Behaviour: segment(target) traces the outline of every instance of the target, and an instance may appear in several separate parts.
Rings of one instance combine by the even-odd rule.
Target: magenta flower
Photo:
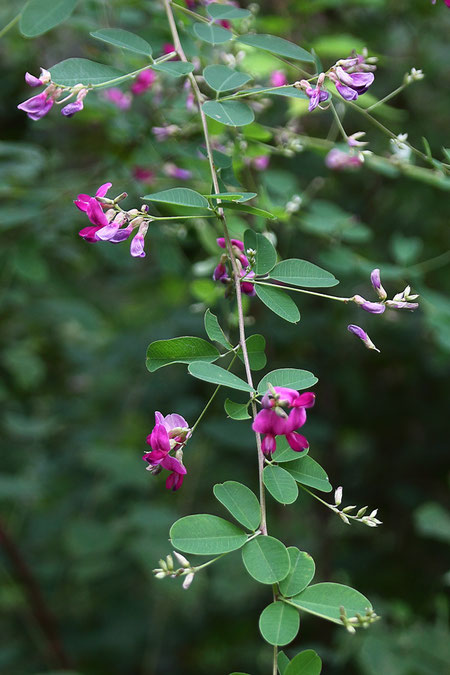
[[[144,247],[145,239],[143,235],[138,232],[134,237],[131,243],[130,248],[130,252],[132,257],[145,257],[146,253],[145,254]]]
[[[91,198],[89,195],[81,193],[83,194],[79,194],[76,200],[74,200],[74,204],[82,211],[86,212],[88,207],[89,202]],[[95,198],[100,197],[104,197],[112,186],[112,183],[108,182],[100,186],[95,194]]]
[[[270,82],[273,87],[279,87],[287,85],[288,81],[285,74],[282,70],[276,70],[271,72],[270,78]]]
[[[360,327],[356,325],[348,325],[347,330],[357,336],[364,344],[368,349],[374,350],[380,353],[380,351],[374,344],[371,340],[367,333]]]
[[[72,117],[76,113],[82,110],[84,106],[83,101],[88,92],[88,91],[85,87],[78,92],[77,97],[75,102],[70,103],[63,108],[62,108],[61,112],[64,116],[68,117]]]
[[[143,454],[143,460],[149,463],[148,470],[157,473],[162,469],[167,469],[170,473],[166,480],[166,488],[176,491],[180,488],[183,482],[184,476],[187,472],[182,462],[182,448],[192,433],[185,419],[180,415],[174,413],[165,417],[159,412],[155,412],[155,426],[147,438],[147,442],[151,447],[151,452]],[[174,452],[176,456],[171,455],[170,452]]]
[[[254,157],[252,160],[252,165],[256,170],[260,171],[264,171],[268,168],[270,160],[270,157],[267,155],[262,155],[260,156]]]
[[[155,181],[156,175],[154,171],[150,169],[143,167],[139,166],[135,166],[132,171],[133,177],[137,180],[147,184],[151,184]]]
[[[241,240],[231,239],[232,250],[239,268],[239,275],[246,280],[241,281],[241,289],[243,293],[249,296],[254,296],[256,292],[253,283],[249,279],[255,278],[255,273],[249,270],[249,262],[247,257],[244,253],[244,245]],[[222,283],[227,284],[232,283],[226,265],[227,257],[224,253],[220,262],[216,267],[213,274],[213,279]],[[225,238],[221,237],[216,240],[221,248],[226,249],[226,245]]]
[[[325,164],[329,169],[337,171],[346,170],[358,169],[363,163],[361,159],[358,155],[346,153],[337,148],[332,148],[326,156],[325,160]]]
[[[261,402],[263,409],[256,416],[252,426],[253,430],[264,435],[262,441],[262,452],[269,457],[276,449],[276,436],[284,435],[290,446],[295,452],[301,452],[309,447],[307,439],[295,431],[306,423],[306,409],[312,407],[315,401],[315,395],[311,392],[300,394],[295,390],[283,387],[271,387],[269,392],[265,394]]]
[[[131,87],[131,92],[135,95],[141,95],[150,88],[151,88],[156,79],[156,75],[152,69],[146,69],[139,74]]]
[[[130,108],[132,102],[132,98],[131,94],[122,92],[119,88],[111,88],[106,90],[103,94],[103,98],[112,103],[118,108],[122,110],[126,110]]]
[[[53,96],[45,91],[25,101],[17,106],[17,108],[24,111],[31,120],[37,121],[47,114],[53,106],[54,102]]]

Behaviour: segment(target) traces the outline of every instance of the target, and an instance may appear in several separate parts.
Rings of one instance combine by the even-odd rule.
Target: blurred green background
[[[154,581],[151,570],[169,550],[168,529],[175,518],[200,511],[225,515],[212,495],[212,484],[234,478],[256,489],[256,456],[248,423],[225,421],[221,394],[185,452],[188,475],[180,493],[166,493],[162,478],[149,476],[141,459],[155,410],[182,413],[192,424],[212,389],[188,376],[182,364],[148,374],[143,360],[149,341],[186,334],[203,336],[203,313],[209,304],[235,335],[233,308],[209,278],[218,255],[210,222],[154,224],[147,238],[147,258],[131,260],[127,246],[90,245],[77,236],[86,219],[71,203],[78,192],[93,193],[102,182],[113,181],[112,193],[129,192],[125,207],[132,208],[143,194],[177,184],[163,173],[167,161],[192,171],[191,188],[208,191],[208,167],[198,153],[200,131],[177,81],[160,80],[126,112],[90,93],[83,112],[69,121],[56,110],[34,124],[15,106],[29,95],[22,76],[75,55],[121,66],[142,64],[91,39],[88,32],[102,26],[121,26],[150,39],[156,53],[170,39],[158,2],[85,0],[66,23],[36,40],[25,40],[14,27],[0,41],[2,69],[0,105],[1,352],[0,597],[0,672],[6,675],[35,675],[68,669],[82,675],[223,675],[238,669],[257,675],[270,672],[271,648],[260,639],[256,618],[268,601],[268,590],[246,577],[238,552],[199,575],[187,593],[178,581]],[[283,258],[295,255],[323,265],[341,279],[340,294],[369,293],[369,270],[378,265],[390,295],[410,282],[422,301],[416,314],[387,312],[381,316],[307,297],[296,297],[303,318],[297,326],[282,322],[254,299],[248,304],[249,330],[267,336],[269,369],[288,366],[310,369],[318,376],[317,403],[305,427],[313,456],[324,465],[334,486],[343,485],[345,503],[378,507],[383,526],[377,530],[343,523],[306,495],[292,508],[269,502],[269,532],[311,553],[317,564],[316,579],[349,583],[369,597],[383,621],[355,636],[311,616],[303,616],[299,637],[286,653],[313,646],[322,657],[325,675],[440,675],[450,670],[446,589],[450,581],[446,546],[450,538],[450,515],[444,506],[447,496],[450,315],[448,292],[448,192],[443,185],[414,181],[393,170],[334,173],[325,167],[323,151],[283,154],[283,131],[337,139],[330,112],[307,113],[279,98],[264,106],[257,120],[273,130],[266,144],[274,149],[264,173],[240,162],[243,141],[252,157],[269,153],[249,132],[211,127],[216,142],[235,154],[235,170],[243,186],[261,193],[259,205],[277,211],[281,217],[271,228]],[[381,59],[371,95],[381,98],[399,85],[410,67],[422,68],[427,76],[383,108],[379,120],[420,148],[425,135],[437,159],[448,140],[448,37],[450,13],[442,2],[433,7],[428,0],[266,0],[250,29],[278,34],[315,50],[326,67],[364,45]],[[371,149],[384,157],[393,151],[386,138],[352,112],[343,119],[348,133],[366,129]],[[265,83],[274,68],[283,68],[291,81],[300,76],[266,54],[247,53],[245,65]],[[345,330],[348,323],[364,325],[382,354],[367,351]],[[159,144],[150,128],[175,123],[182,132]],[[10,2],[0,6],[1,27],[19,11],[22,3]],[[137,165],[156,174],[150,187],[132,177]],[[232,218],[235,233],[249,225],[264,230],[265,221]],[[291,217],[284,215],[284,205],[297,193],[303,206]],[[203,46],[203,63],[224,62]],[[186,32],[184,41],[193,56],[196,45]]]

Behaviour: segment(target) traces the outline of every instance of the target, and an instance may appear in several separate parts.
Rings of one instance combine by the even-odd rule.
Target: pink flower
[[[253,283],[249,279],[255,278],[255,273],[249,270],[249,262],[247,257],[244,253],[244,244],[241,240],[231,239],[232,249],[234,255],[236,259],[239,270],[240,277],[246,279],[241,282],[241,289],[243,293],[249,296],[254,296],[256,292]],[[216,267],[213,274],[213,279],[227,285],[232,282],[226,266],[227,256],[225,253],[221,259],[220,263]],[[225,238],[221,237],[216,240],[221,248],[226,249],[226,245]]]
[[[268,168],[270,160],[270,157],[267,155],[260,155],[262,156],[255,157],[253,158],[252,163],[253,167],[257,170],[260,171],[264,171]]]
[[[385,309],[385,304],[367,301],[359,295],[353,296],[353,301],[363,309],[368,312],[374,314],[380,314],[384,313]]]
[[[74,204],[82,211],[86,212],[88,207],[89,201],[91,198],[89,195],[81,193],[83,194],[79,194],[76,200],[74,200]],[[112,186],[112,183],[108,182],[100,186],[95,194],[95,197],[104,197]]]
[[[300,394],[295,390],[283,387],[273,387],[264,396],[261,402],[263,408],[257,415],[251,428],[256,432],[264,434],[262,441],[262,450],[264,454],[270,456],[276,449],[276,436],[284,435],[292,449],[297,452],[301,452],[309,447],[307,439],[295,431],[306,423],[306,409],[312,407],[315,401],[315,395],[311,392]]]
[[[170,473],[166,480],[166,488],[176,491],[180,488],[183,482],[184,476],[187,472],[182,462],[182,448],[191,435],[191,431],[185,419],[180,415],[174,413],[165,417],[159,412],[155,412],[155,426],[147,438],[147,442],[151,447],[151,452],[148,452],[143,455],[143,460],[149,464],[148,470],[154,473],[158,473],[162,469],[167,469]],[[171,455],[170,452],[174,452],[176,456]]]
[[[132,97],[130,93],[126,93],[122,92],[119,88],[111,88],[104,91],[103,96],[106,100],[114,104],[118,108],[122,110],[126,110],[130,108],[132,101]]]
[[[279,87],[287,85],[288,82],[286,76],[284,72],[280,70],[276,70],[271,73],[270,78],[270,82],[273,87]]]
[[[154,171],[150,169],[140,166],[135,166],[132,171],[133,177],[137,180],[147,184],[151,184],[155,181],[156,175]]]
[[[150,88],[151,88],[156,79],[156,76],[153,70],[147,69],[139,73],[139,74],[131,87],[131,92],[135,95],[141,95]]]
[[[344,152],[337,148],[332,148],[325,158],[325,164],[329,169],[338,171],[342,170],[355,169],[359,168],[363,163],[361,159],[358,155]]]
[[[64,116],[68,117],[72,117],[76,113],[82,110],[84,106],[83,101],[88,92],[88,91],[85,87],[78,92],[77,97],[75,102],[70,103],[63,108],[62,108],[61,112]]]

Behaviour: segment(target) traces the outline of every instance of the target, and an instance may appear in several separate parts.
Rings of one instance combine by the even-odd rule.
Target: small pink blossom
[[[156,75],[153,70],[149,68],[141,72],[137,77],[135,81],[131,87],[131,92],[135,95],[142,95],[146,91],[151,88],[154,83],[156,79]]]
[[[179,167],[172,163],[166,163],[164,166],[164,172],[167,176],[178,179],[183,180],[189,180],[192,176],[192,172],[186,169]]]
[[[27,113],[27,115],[31,120],[36,121],[40,120],[43,117],[50,111],[54,104],[54,97],[45,91],[37,95],[28,99],[17,106],[17,108]]]
[[[273,87],[279,87],[284,86],[288,84],[288,81],[284,71],[280,70],[276,70],[271,72],[270,78],[270,82]]]
[[[358,155],[344,152],[337,148],[332,148],[326,156],[325,161],[327,168],[337,171],[352,169],[358,169],[364,163]]]
[[[76,200],[74,200],[74,204],[82,211],[86,212],[88,207],[89,201],[91,198],[89,195],[81,193],[83,194],[79,194]],[[112,186],[112,183],[108,182],[101,185],[97,190],[94,197],[104,197]]]
[[[139,166],[135,166],[132,171],[133,177],[137,180],[146,184],[151,184],[155,181],[156,177],[156,173],[152,170],[145,167]]]
[[[258,171],[264,171],[268,168],[270,161],[270,157],[267,155],[263,155],[255,157],[252,160],[252,166]]]
[[[366,332],[360,327],[352,324],[347,327],[348,331],[357,336],[364,344],[367,348],[378,352],[379,353],[380,351],[374,344]]]
[[[151,446],[151,451],[144,454],[142,459],[149,464],[148,469],[153,473],[157,473],[163,469],[167,469],[170,473],[166,480],[166,488],[176,491],[180,488],[187,472],[182,462],[182,448],[191,435],[191,431],[185,419],[176,413],[164,417],[160,412],[155,412],[155,426],[147,438],[146,442]],[[169,453],[176,453],[174,456]]]
[[[114,104],[118,108],[122,110],[126,110],[130,108],[132,101],[132,97],[130,93],[126,93],[122,92],[119,88],[111,88],[104,91],[103,96],[106,100]]]
[[[78,93],[75,102],[70,103],[60,110],[62,114],[67,117],[71,117],[78,112],[82,110],[84,106],[83,102],[88,92],[87,88],[82,88]]]
[[[51,82],[51,73],[47,70],[46,70],[41,67],[40,70],[40,74],[39,78],[36,77],[27,72],[26,72],[25,76],[25,80],[28,85],[32,87],[36,87],[38,86],[45,85]]]

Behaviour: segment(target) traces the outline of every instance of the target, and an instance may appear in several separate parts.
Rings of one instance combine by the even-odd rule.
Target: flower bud
[[[181,554],[175,551],[173,553],[175,557],[183,568],[189,568],[190,566],[190,564],[188,560]]]
[[[193,574],[192,572],[187,575],[186,576],[182,586],[184,588],[183,589],[187,590],[190,586],[192,582],[194,579],[194,572]]]
[[[338,506],[340,505],[342,501],[343,491],[343,486],[342,488],[341,486],[336,489],[334,496],[335,501],[335,505]]]
[[[360,339],[361,339],[365,346],[369,349],[374,350],[380,353],[380,351],[374,344],[366,332],[360,327],[356,325],[348,325],[347,330],[355,335]]]
[[[370,276],[372,285],[379,298],[382,300],[386,300],[387,296],[387,293],[381,284],[380,274],[380,270],[377,268],[372,271]]]
[[[385,309],[385,305],[381,303],[376,303],[365,300],[362,296],[358,295],[354,295],[351,299],[364,310],[370,313],[376,314],[380,314],[384,313]]]
[[[164,579],[166,576],[167,575],[163,572],[157,572],[155,575],[156,578],[159,579]]]

